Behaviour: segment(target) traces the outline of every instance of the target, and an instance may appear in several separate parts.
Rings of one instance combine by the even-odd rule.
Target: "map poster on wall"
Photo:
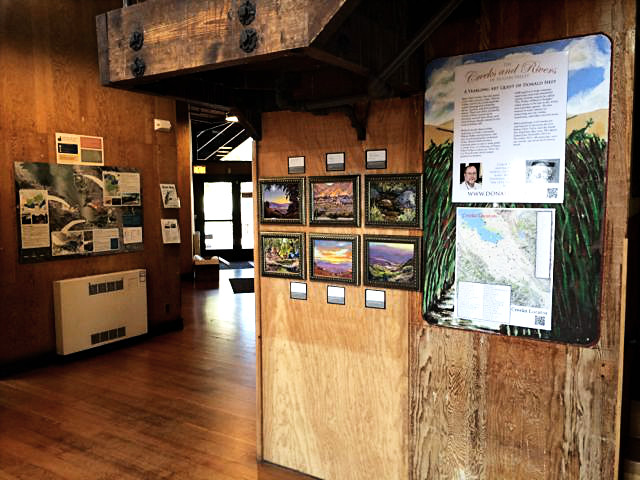
[[[568,51],[533,54],[524,53],[509,55],[499,60],[464,64],[455,68],[454,98],[453,172],[453,202],[496,202],[563,203],[567,87],[568,75]]]
[[[454,316],[482,327],[509,325],[547,330],[551,329],[553,243],[555,209],[481,208],[458,208],[456,222],[456,259]]]
[[[426,66],[424,134],[424,269],[423,316],[432,325],[590,346],[598,340],[600,328],[606,182],[609,129],[609,110],[611,67],[611,41],[606,35],[597,34],[435,59]],[[480,125],[466,125],[464,129],[491,128],[513,148],[513,138],[527,137],[533,129],[514,125],[525,122],[544,122],[556,142],[560,134],[565,166],[560,165],[562,154],[539,149],[544,142],[535,141],[511,159],[506,157],[456,158],[461,126],[454,118],[460,95],[470,97],[463,113],[460,103],[458,115],[471,124],[476,116]],[[475,106],[476,96],[491,95],[491,91],[464,93],[456,84],[460,72],[478,71],[487,74],[476,81],[482,84],[507,62],[513,65],[547,65],[558,70],[555,84],[544,84],[555,79],[552,70],[542,84],[529,86],[521,90],[516,114],[516,85],[526,80],[513,77],[514,88],[506,88],[513,110],[486,98]],[[513,201],[500,197],[475,196],[458,203],[451,202],[462,182],[479,183],[482,191],[495,191],[491,183],[503,177],[505,185],[515,184],[528,194]],[[561,115],[561,103],[565,110],[564,127],[548,123]],[[547,230],[539,226],[538,221],[548,223],[554,242],[544,242]],[[561,81],[566,76],[566,97],[554,90]],[[551,265],[546,279],[547,254],[544,245],[548,245]],[[544,189],[534,196],[527,187],[536,188],[541,184]],[[510,117],[506,127],[491,123]],[[566,59],[566,73],[562,74],[563,55]],[[494,256],[498,246],[502,248],[500,257]],[[535,216],[535,231],[531,225]]]
[[[14,165],[20,242],[19,259],[22,263],[43,261],[65,257],[128,252],[142,249],[142,211],[139,173],[128,169],[111,167],[105,172],[104,167],[39,163],[16,162]],[[118,194],[121,205],[110,205],[105,202],[105,198],[113,200],[116,196],[105,192],[104,178],[110,175],[126,185]],[[125,228],[134,229],[141,234],[125,236]],[[131,197],[127,196],[131,192],[136,193]]]

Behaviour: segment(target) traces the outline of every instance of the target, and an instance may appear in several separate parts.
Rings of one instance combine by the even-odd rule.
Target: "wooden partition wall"
[[[157,133],[153,131],[153,118],[161,118],[176,123],[175,101],[103,87],[99,81],[95,24],[96,15],[122,6],[120,1],[85,1],[62,0],[54,2],[0,2],[0,165],[2,169],[0,180],[0,298],[3,313],[0,319],[0,367],[55,353],[55,339],[52,284],[54,280],[139,268],[147,268],[148,315],[150,330],[159,329],[180,318],[179,245],[163,245],[161,238],[160,217],[177,218],[178,211],[162,209],[159,183],[178,183],[176,133]],[[76,133],[104,137],[105,165],[136,168],[141,174],[144,216],[143,232],[144,250],[140,252],[57,260],[33,264],[19,264],[13,162],[55,162],[55,132]],[[182,212],[189,204],[189,193],[185,192]],[[190,243],[189,225],[183,233]]]
[[[603,285],[600,339],[591,348],[428,326],[421,318],[419,293],[388,290],[389,309],[381,312],[363,308],[363,287],[346,287],[346,306],[326,305],[324,283],[309,281],[309,301],[289,300],[289,280],[260,277],[256,270],[258,324],[261,329],[262,456],[266,460],[325,478],[431,479],[612,479],[617,478],[619,447],[621,368],[622,364],[625,242],[628,211],[635,33],[635,1],[495,1],[465,2],[457,14],[434,33],[425,46],[425,63],[433,58],[601,32],[612,38],[612,87],[605,230],[603,247]],[[374,102],[369,120],[367,142],[359,143],[346,119],[338,114],[322,117],[301,113],[272,113],[263,116],[264,136],[258,147],[256,174],[261,178],[287,175],[287,156],[305,155],[308,175],[324,175],[324,153],[345,150],[347,174],[362,173],[365,148],[389,148],[389,172],[422,171],[422,98]],[[327,232],[330,228],[260,225],[259,231]],[[340,233],[364,233],[362,228],[342,229]]]
[[[420,293],[387,289],[387,310],[364,308],[364,286],[346,286],[346,306],[327,304],[326,283],[308,280],[308,301],[289,299],[289,279],[261,278],[256,267],[257,299],[256,313],[261,324],[262,396],[262,455],[265,460],[327,479],[399,479],[408,477],[408,319],[419,315]],[[422,163],[422,97],[376,102],[371,105],[366,141],[360,142],[346,115],[315,116],[308,113],[272,113],[263,115],[263,139],[258,146],[257,176],[262,178],[287,176],[287,157],[304,155],[306,159],[306,176],[331,175],[325,171],[325,152],[345,151],[346,171],[332,174],[352,174],[420,172]],[[420,230],[320,226],[258,225],[260,231],[323,233],[422,235]],[[364,170],[365,149],[386,148],[388,153],[388,170]]]
[[[441,27],[426,43],[426,59],[600,32],[609,35],[612,41],[612,89],[603,262],[603,283],[599,341],[592,348],[513,338],[427,326],[416,316],[411,319],[410,387],[412,436],[410,448],[412,474],[414,479],[617,479],[619,439],[621,374],[623,338],[624,252],[628,210],[636,3],[632,1],[499,1],[478,1]]]

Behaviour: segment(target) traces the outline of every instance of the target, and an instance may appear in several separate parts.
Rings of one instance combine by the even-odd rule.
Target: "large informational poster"
[[[454,202],[480,202],[561,203],[563,199],[567,84],[568,78],[568,51],[536,54],[524,53],[509,55],[499,60],[464,64],[455,68],[454,99],[453,184],[452,193]],[[462,174],[462,182],[455,173]]]
[[[140,176],[138,172],[123,168],[39,163],[16,162],[14,165],[20,241],[19,258],[20,262],[34,262],[72,256],[118,253],[142,250],[142,217]]]
[[[599,34],[438,59],[426,66],[425,116],[424,277],[423,317],[434,325],[587,345],[597,341],[599,334],[600,304],[610,86],[611,44],[607,36]]]

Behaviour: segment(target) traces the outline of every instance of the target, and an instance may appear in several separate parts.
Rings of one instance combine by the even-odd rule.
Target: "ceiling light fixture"
[[[225,120],[228,122],[239,122],[238,116],[227,113],[225,117]]]

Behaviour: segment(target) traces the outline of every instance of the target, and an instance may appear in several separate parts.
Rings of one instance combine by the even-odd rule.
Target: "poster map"
[[[18,207],[19,259],[22,263],[43,261],[64,257],[128,252],[142,249],[142,211],[139,173],[125,168],[18,162],[14,162],[14,169]]]
[[[515,336],[587,345],[595,343],[599,337],[602,282],[602,250],[604,230],[611,66],[611,40],[605,35],[597,34],[435,59],[426,66],[424,133],[424,266],[423,317],[429,324]],[[535,80],[521,77],[529,67],[547,78]],[[486,145],[482,143],[494,134],[498,137]]]

